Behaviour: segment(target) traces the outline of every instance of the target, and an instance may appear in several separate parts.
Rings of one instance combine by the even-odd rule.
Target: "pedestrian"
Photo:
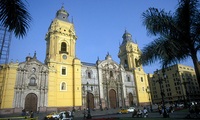
[[[74,108],[71,113],[71,117],[74,118],[75,112]]]
[[[34,118],[34,112],[32,111],[30,111],[30,118]]]
[[[84,116],[84,119],[86,119],[86,110],[85,108],[83,112]]]
[[[26,112],[24,108],[22,111],[22,115],[21,113],[22,116],[26,116]]]
[[[142,112],[139,108],[137,112],[137,117],[142,117]]]
[[[69,114],[65,111],[62,115],[62,120],[66,119]]]
[[[148,112],[145,106],[143,110],[144,116],[145,118],[148,117]]]
[[[132,118],[134,118],[137,114],[137,112],[135,108],[132,114]]]
[[[162,108],[159,104],[158,109],[159,112],[161,116],[162,114]]]

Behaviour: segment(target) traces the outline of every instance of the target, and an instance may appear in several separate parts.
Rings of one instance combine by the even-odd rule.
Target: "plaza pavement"
[[[106,110],[100,111],[101,110],[91,111],[91,112],[92,119],[96,120],[94,119],[98,120],[98,118],[111,118],[115,117],[116,119],[116,117],[122,120],[123,119],[127,120],[130,119],[135,119],[133,120],[139,119],[141,120],[141,118],[132,118],[132,113],[116,115],[119,110],[120,109],[108,109],[110,110]],[[175,113],[170,113],[170,119],[185,119],[188,114],[189,113],[187,109],[183,110],[179,110],[174,112]],[[148,118],[144,118],[146,119],[150,118],[154,118],[158,120],[158,118],[162,118],[161,119],[164,117],[157,112],[149,112],[151,113],[147,113],[149,114]],[[81,111],[77,111],[75,114],[74,120],[82,120],[83,118],[83,112]],[[100,119],[102,120],[104,119]]]
[[[91,110],[91,115],[93,120],[105,120],[105,118],[109,120],[110,119],[114,117],[122,120],[127,120],[132,119],[137,120],[137,119],[141,120],[143,118],[131,118],[131,113],[126,114],[122,114],[118,115],[117,114],[119,110],[120,109],[110,109],[108,110],[102,110],[104,111],[98,110],[94,110],[96,111]],[[176,119],[180,120],[185,119],[186,115],[187,117],[188,111],[187,109],[183,110],[179,110],[174,112],[175,113],[170,113],[170,117],[169,119],[171,120]],[[157,112],[151,112],[150,114],[149,112],[149,117],[145,119],[151,120],[153,119],[160,120],[158,119],[163,119],[162,115],[161,115]],[[83,111],[76,111],[75,114],[74,120],[83,120]],[[33,115],[39,119],[37,120],[43,120],[44,118],[48,113],[36,113]],[[20,114],[13,114],[11,115],[0,115],[0,120],[1,120],[2,117],[9,117],[7,118],[11,117],[18,116],[19,118]],[[198,118],[195,119],[200,119],[200,117]],[[169,118],[164,118],[167,119]]]

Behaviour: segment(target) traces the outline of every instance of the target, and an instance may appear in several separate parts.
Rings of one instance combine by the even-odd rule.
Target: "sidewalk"
[[[117,109],[102,110],[104,111],[98,110],[94,110],[96,111],[91,110],[91,112],[92,120],[105,120],[105,119],[109,120],[113,120],[117,119],[124,120],[134,119],[135,120],[139,119],[141,120],[141,118],[133,118],[131,117],[131,113],[125,114],[121,114],[117,115],[117,114],[119,110],[119,108],[115,108]],[[175,112],[170,114],[170,118],[164,118],[167,119],[177,119],[182,120],[180,119],[185,119],[186,115],[187,117],[188,111],[186,110],[181,110],[179,111],[175,111]],[[144,118],[150,120],[156,119],[157,120],[163,119],[162,115],[161,115],[157,112],[153,112],[149,113],[149,114],[148,118]],[[74,120],[83,120],[84,116],[83,118],[84,114],[83,116],[83,111],[76,111],[74,115]],[[38,120],[43,120],[44,118],[47,114],[48,113],[38,113],[40,114],[35,113],[34,116],[34,117],[38,117]],[[2,117],[11,117],[13,116],[18,117],[22,115],[19,114],[13,114],[9,115],[0,115],[0,120],[1,118]]]
[[[117,114],[120,109],[118,108],[114,109],[102,110],[102,111],[98,109],[94,111],[92,109],[90,112],[92,116],[103,116],[108,115]],[[76,110],[74,119],[76,120],[77,118],[77,120],[84,117],[83,111],[77,111]]]
[[[91,111],[91,115],[94,116],[102,116],[112,114],[117,114],[117,113],[119,110],[119,108],[115,109],[104,110],[102,111],[98,109],[98,110],[93,111],[92,109]],[[21,113],[14,113],[16,114],[12,114],[0,115],[0,119],[1,120],[1,118],[8,118],[13,117],[18,118],[22,118]],[[79,111],[76,111],[74,114],[75,117],[73,118],[76,120],[80,120],[84,118],[83,110]],[[46,115],[48,115],[48,113],[36,113],[35,112],[34,117],[38,117],[38,120],[43,120]]]

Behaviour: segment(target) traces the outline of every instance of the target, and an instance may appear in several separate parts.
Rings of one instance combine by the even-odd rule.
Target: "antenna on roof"
[[[73,24],[74,22],[73,21],[73,17],[72,15],[72,19],[71,23]]]

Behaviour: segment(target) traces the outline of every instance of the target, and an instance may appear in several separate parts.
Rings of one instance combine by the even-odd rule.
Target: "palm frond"
[[[0,21],[1,25],[2,25],[7,28],[11,31],[13,31],[16,37],[24,37],[26,35],[29,28],[30,27],[29,24],[32,18],[31,17],[27,10],[25,4],[21,1],[23,0],[0,0]]]
[[[161,34],[168,32],[169,32],[169,28],[168,28],[173,22],[172,15],[171,15],[169,11],[169,13],[165,13],[164,10],[160,10],[160,12],[158,9],[154,8],[149,8],[147,11],[142,14],[144,20],[143,23],[145,25],[148,32],[149,33],[154,35]]]

